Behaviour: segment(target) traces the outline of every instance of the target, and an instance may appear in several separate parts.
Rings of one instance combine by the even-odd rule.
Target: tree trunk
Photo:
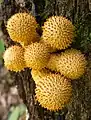
[[[2,2],[2,7],[3,11],[1,16],[1,19],[4,18],[4,24],[5,24],[7,19],[13,14],[21,10],[27,10],[33,13],[33,14],[37,19],[38,23],[43,26],[43,22],[50,16],[55,15],[60,15],[65,16],[72,21],[72,22],[76,27],[76,31],[77,35],[75,41],[72,46],[75,48],[79,49],[80,48],[85,55],[88,61],[88,66],[87,73],[80,79],[76,81],[72,81],[73,89],[73,96],[72,100],[68,106],[61,111],[57,112],[51,112],[43,108],[35,101],[35,96],[34,98],[35,92],[34,94],[35,84],[31,76],[31,70],[27,69],[23,72],[17,73],[11,72],[11,74],[15,80],[15,84],[17,84],[19,93],[21,97],[26,105],[28,109],[30,117],[30,120],[90,120],[91,118],[91,74],[90,66],[91,66],[90,60],[91,62],[91,52],[90,54],[91,48],[90,50],[91,42],[90,44],[91,38],[91,1],[89,0],[27,0],[23,1],[23,4],[21,3],[17,0],[16,1],[12,0],[8,0],[3,3]],[[6,31],[4,29],[4,32],[7,36],[8,42],[5,44],[9,45],[14,44],[10,39],[8,36]]]

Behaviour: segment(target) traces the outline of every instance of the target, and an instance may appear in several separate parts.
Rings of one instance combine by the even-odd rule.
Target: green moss
[[[78,21],[74,24],[76,28],[75,33],[76,31],[76,36],[74,41],[72,45],[74,48],[79,49],[80,49],[86,53],[87,52],[90,50],[91,38],[91,20],[87,19],[86,19],[83,21],[84,20]]]

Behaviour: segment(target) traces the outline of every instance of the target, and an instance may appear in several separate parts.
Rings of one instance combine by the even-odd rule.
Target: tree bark
[[[2,7],[3,11],[1,16],[1,19],[4,18],[4,24],[2,25],[6,24],[7,19],[13,14],[21,10],[27,10],[31,12],[35,16],[37,20],[40,25],[43,25],[43,23],[49,16],[56,15],[61,15],[67,17],[70,21],[71,19],[72,23],[76,26],[76,31],[77,35],[73,44],[73,47],[78,49],[80,48],[85,55],[88,61],[88,66],[86,74],[80,79],[78,80],[72,81],[73,89],[73,96],[72,100],[68,106],[61,111],[55,112],[51,112],[41,107],[35,100],[35,95],[34,91],[35,87],[35,84],[31,76],[31,70],[27,69],[26,70],[19,73],[17,73],[11,72],[11,76],[15,79],[15,84],[17,84],[19,93],[21,97],[26,105],[28,109],[30,117],[30,120],[90,120],[91,118],[91,74],[90,66],[91,66],[90,60],[91,62],[91,52],[90,54],[91,49],[91,45],[88,41],[89,36],[91,36],[91,1],[89,0],[26,0],[22,2],[24,3],[20,3],[13,0],[10,1],[6,0],[9,2],[7,3],[2,3]],[[9,45],[7,47],[11,45],[16,43],[11,42],[10,38],[8,36],[7,32],[3,29],[5,34],[7,35],[7,41],[9,41],[5,44]]]

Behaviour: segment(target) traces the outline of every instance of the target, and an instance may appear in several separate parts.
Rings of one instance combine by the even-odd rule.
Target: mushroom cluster
[[[75,28],[72,23],[71,21],[64,17],[60,16],[53,16],[47,19],[42,28],[42,34],[40,37],[36,30],[38,26],[35,17],[28,13],[16,13],[15,15],[11,16],[11,18],[7,21],[7,25],[6,28],[10,37],[14,42],[17,42],[21,45],[15,45],[8,48],[6,50],[3,57],[5,66],[7,69],[12,71],[19,72],[25,68],[30,68],[32,77],[35,82],[36,86],[35,93],[35,97],[42,107],[46,108],[51,111],[56,111],[61,109],[67,105],[71,99],[72,97],[72,89],[71,80],[77,79],[81,77],[84,73],[86,69],[86,66],[87,62],[84,56],[81,52],[81,51],[71,48],[71,43],[73,42],[75,34]]]

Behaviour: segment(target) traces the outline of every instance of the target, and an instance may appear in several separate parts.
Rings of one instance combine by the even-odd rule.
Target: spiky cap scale
[[[69,102],[71,98],[72,94],[72,89],[71,82],[59,74],[55,74],[51,73],[52,74],[48,74],[48,75],[41,78],[40,77],[41,81],[40,79],[39,81],[36,85],[35,94],[36,92],[36,98],[42,107],[46,108],[51,111],[56,111],[61,109],[66,106]]]
[[[12,46],[8,48],[5,52],[3,57],[4,59],[4,63],[6,68],[9,70],[17,72],[23,70],[25,70],[23,69],[27,66],[25,66],[24,55],[24,49],[22,47],[18,46],[14,45],[16,46]]]
[[[59,50],[67,48],[72,43],[74,36],[74,26],[73,26],[71,21],[70,21],[64,17],[60,16],[51,16],[53,17],[48,18],[46,22],[44,23],[43,30],[43,34],[41,40],[41,41],[45,42],[45,43],[50,45],[54,50],[58,49]]]
[[[31,14],[25,13],[17,13],[12,16],[11,17],[8,21],[7,24],[7,30],[9,34],[11,39],[14,41],[18,42],[22,45],[24,46],[30,44],[32,42],[39,41],[39,36],[36,31],[37,25],[37,23],[35,19]]]

